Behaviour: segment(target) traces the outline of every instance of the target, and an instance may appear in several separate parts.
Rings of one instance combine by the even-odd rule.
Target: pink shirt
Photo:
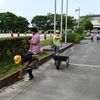
[[[30,52],[36,52],[40,51],[40,37],[38,33],[37,33],[33,35],[31,40],[34,44],[35,45],[30,44]]]

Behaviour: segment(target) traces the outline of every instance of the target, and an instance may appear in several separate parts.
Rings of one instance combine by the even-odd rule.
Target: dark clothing
[[[21,65],[23,65],[23,63],[28,62],[29,63],[33,61],[35,59],[31,57],[33,56],[31,55],[34,55],[34,53],[29,53],[31,52],[21,55],[21,59],[25,59],[21,62]]]
[[[92,36],[91,39],[92,43],[94,40]]]
[[[28,66],[28,67],[25,68],[29,75],[30,80],[35,77],[33,75],[32,72],[32,68]]]
[[[28,64],[32,62],[33,60],[34,62],[34,58],[31,56],[34,55],[33,53],[29,52],[28,53],[21,55],[21,59],[23,59],[23,62],[22,60],[21,65],[23,65],[23,63],[28,62]],[[28,66],[25,68],[29,75],[29,80],[30,80],[35,77],[33,75],[32,72],[32,68]]]
[[[100,39],[99,37],[97,37],[97,41],[99,41]]]

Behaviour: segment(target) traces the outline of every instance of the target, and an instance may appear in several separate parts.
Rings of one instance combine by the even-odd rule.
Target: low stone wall
[[[18,78],[20,71],[20,70],[17,71],[9,75],[4,78],[0,79],[0,88],[4,88],[3,87],[11,84],[14,83],[19,80]],[[60,52],[63,52],[64,51],[73,45],[73,43],[67,43],[66,45],[64,42],[62,48],[60,48]],[[51,56],[55,53],[53,53],[49,55],[48,56],[41,59],[40,58],[40,62],[41,60],[40,65],[42,64],[51,58],[53,57]],[[47,47],[46,45],[43,49],[42,47],[43,51],[54,51],[53,50],[53,48],[47,48]],[[25,68],[23,70],[23,75],[26,73]],[[51,49],[52,50],[50,50],[50,49]]]
[[[14,83],[19,80],[18,78],[20,71],[20,70],[17,71],[9,75],[4,78],[0,79],[0,88],[2,88],[3,87],[11,84]],[[52,57],[53,53],[49,55],[48,56],[41,59],[40,58],[40,62],[41,60],[40,65],[47,61],[48,60]],[[23,70],[23,75],[27,73],[25,70],[25,67]]]

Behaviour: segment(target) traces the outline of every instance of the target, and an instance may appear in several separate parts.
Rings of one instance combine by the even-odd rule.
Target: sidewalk
[[[0,88],[1,88],[8,85],[16,82],[17,81],[19,80],[17,79],[19,75],[19,71],[17,71],[13,73],[12,74],[7,76],[7,77],[0,79]],[[67,43],[62,43],[62,48],[60,48],[60,52],[62,52],[67,49],[73,45],[73,43],[69,43],[65,44]],[[52,58],[52,54],[54,53],[51,54],[46,57],[42,59],[40,59],[41,63],[39,64],[41,65],[45,62],[51,58]],[[46,51],[53,51],[53,47],[52,49],[50,45],[48,46],[42,47],[41,50]],[[24,76],[26,73],[25,68],[23,71]]]
[[[40,66],[39,69],[35,70],[33,70],[33,75],[35,76],[33,80],[29,82],[25,82],[25,81],[28,77],[28,74],[25,74],[23,79],[5,88],[0,90],[0,99],[3,100],[100,100],[100,76],[100,56],[97,55],[100,55],[99,49],[100,51],[100,42],[98,42],[95,40],[94,42],[90,42],[90,40],[82,40],[80,43],[75,45],[67,50],[64,50],[66,51],[60,54],[62,55],[66,55],[71,53],[70,59],[69,66],[70,67],[66,68],[66,62],[62,62],[60,69],[61,70],[56,70],[56,66],[54,64],[54,60],[52,59],[49,60]],[[87,42],[88,44],[85,43]]]
[[[62,43],[62,49],[60,46],[60,52],[64,51],[65,50],[73,45],[73,43]],[[53,47],[52,49],[50,45],[40,48],[44,51],[53,51]]]

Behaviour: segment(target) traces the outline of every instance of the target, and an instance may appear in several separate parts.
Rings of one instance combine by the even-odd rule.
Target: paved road
[[[52,59],[40,66],[41,67],[37,70],[33,71],[35,78],[35,79],[30,82],[25,82],[25,79],[29,78],[27,74],[25,75],[23,80],[20,81],[15,84],[1,90],[0,97],[1,100],[100,100],[100,58],[100,42],[90,42],[90,40],[84,40],[79,44],[75,45],[61,54],[62,55],[66,55],[70,53],[71,53],[70,60],[70,64],[69,68],[66,68],[65,63],[64,61],[62,64],[60,70],[56,70],[53,59]]]

